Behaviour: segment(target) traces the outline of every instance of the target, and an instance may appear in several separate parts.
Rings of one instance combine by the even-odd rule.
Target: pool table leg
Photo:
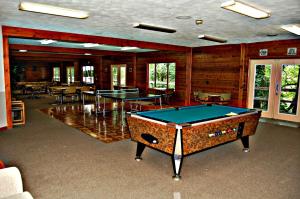
[[[141,161],[142,160],[141,156],[145,148],[145,144],[138,142],[137,145],[136,155],[135,160],[137,161]]]
[[[181,178],[180,173],[182,165],[183,160],[183,156],[174,154],[173,156],[172,154],[172,161],[174,173],[173,179],[176,181],[179,181]]]
[[[180,173],[182,165],[183,159],[183,152],[182,135],[182,126],[181,128],[177,128],[176,133],[176,135],[174,149],[172,156],[172,161],[174,174],[173,178],[175,181],[179,181],[181,178]]]
[[[244,147],[243,151],[245,152],[249,152],[250,151],[249,146],[249,136],[243,136],[245,137],[241,137],[241,140]]]

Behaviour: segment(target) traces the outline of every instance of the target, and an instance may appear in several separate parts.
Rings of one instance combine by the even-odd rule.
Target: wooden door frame
[[[115,66],[119,67],[118,68],[118,82],[119,84],[121,80],[120,77],[121,79],[120,75],[121,67],[124,67],[124,65],[126,70],[124,71],[126,72],[125,76],[126,80],[125,79],[126,83],[126,87],[127,85],[127,64],[111,64],[110,67],[110,75],[111,83],[110,83],[112,91],[114,89],[113,82],[113,75],[112,70],[113,72],[112,68]]]

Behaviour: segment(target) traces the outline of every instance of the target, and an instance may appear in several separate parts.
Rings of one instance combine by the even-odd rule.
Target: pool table
[[[173,179],[179,181],[182,162],[185,156],[225,143],[239,139],[241,139],[245,152],[249,152],[249,136],[255,134],[259,119],[261,115],[261,111],[250,109],[218,105],[199,105],[195,106],[189,106],[156,110],[132,113],[128,113],[126,117],[132,141],[137,141],[136,160],[140,161],[145,146],[161,151],[171,156],[174,174]]]

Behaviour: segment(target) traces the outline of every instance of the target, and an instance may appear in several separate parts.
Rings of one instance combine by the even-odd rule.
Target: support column
[[[133,57],[133,66],[132,71],[133,69],[132,73],[133,71],[133,86],[135,89],[136,85],[136,71],[137,57],[135,54]]]
[[[80,77],[81,75],[80,76],[81,69],[79,65],[79,61],[75,61],[73,62],[74,68],[74,81],[81,81]]]
[[[65,83],[66,82],[66,78],[65,74],[66,74],[65,70],[66,70],[64,66],[64,63],[62,62],[60,62],[60,83]]]
[[[11,97],[11,91],[10,78],[10,74],[9,55],[9,46],[8,37],[3,37],[3,49],[4,67],[4,74],[5,90],[6,108],[6,112],[7,128],[12,128],[12,116]]]
[[[185,98],[185,105],[190,105],[191,91],[191,83],[192,77],[191,79],[192,73],[192,48],[190,48],[186,53],[186,81]]]
[[[238,96],[238,100],[237,105],[240,107],[244,106],[243,105],[243,94],[245,85],[244,82],[245,71],[246,59],[246,50],[247,52],[246,44],[240,44],[240,66],[239,81]]]
[[[104,88],[103,83],[103,72],[104,74],[103,65],[103,61],[102,56],[98,58],[97,59],[97,65],[98,63],[97,67],[96,72],[97,70],[97,83],[95,84],[97,88],[102,89]]]

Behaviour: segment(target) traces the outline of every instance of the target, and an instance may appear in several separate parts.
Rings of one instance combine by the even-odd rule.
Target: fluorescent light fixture
[[[100,44],[94,43],[86,43],[82,44],[82,45],[87,48],[100,46]]]
[[[48,39],[50,40],[46,39],[42,39],[44,40],[40,40],[41,44],[45,45],[53,43],[57,42],[54,40]]]
[[[226,43],[228,41],[222,38],[217,37],[209,35],[199,35],[198,38],[201,39],[211,41],[222,43]]]
[[[89,56],[93,54],[89,53],[84,53],[84,55],[85,55]]]
[[[141,24],[137,23],[132,26],[135,28],[136,28],[148,30],[161,32],[170,33],[174,33],[177,31],[174,29],[164,27],[160,27],[152,25],[146,24]]]
[[[19,52],[27,52],[27,50],[25,49],[20,49]]]
[[[258,19],[267,18],[271,16],[270,12],[259,8],[256,8],[255,6],[236,0],[231,0],[221,4],[221,7],[228,10],[232,11],[254,18]]]
[[[37,3],[29,2],[20,2],[19,6],[19,10],[26,11],[35,12],[39,13],[55,15],[69,17],[83,19],[84,19],[90,16],[89,15],[88,12],[79,10],[77,10],[66,8],[59,7],[50,5]]]
[[[187,20],[193,18],[191,16],[187,16],[183,15],[181,16],[177,16],[174,18],[182,20]]]
[[[123,51],[130,50],[135,50],[140,48],[136,47],[121,47],[121,50],[125,50]]]
[[[290,25],[282,25],[281,28],[288,31],[293,33],[297,35],[300,35],[300,26],[292,24],[288,24]]]

